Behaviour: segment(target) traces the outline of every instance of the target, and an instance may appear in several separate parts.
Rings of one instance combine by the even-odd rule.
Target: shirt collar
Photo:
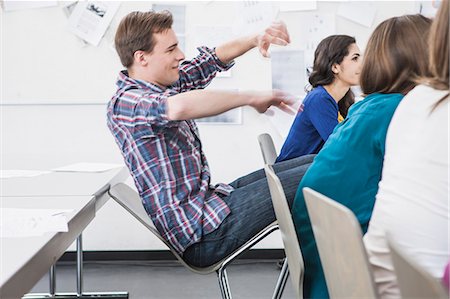
[[[118,88],[118,89],[122,89],[126,87],[130,87],[135,86],[136,88],[143,89],[147,89],[152,91],[155,92],[161,93],[165,91],[166,90],[157,85],[143,80],[134,79],[130,77],[127,70],[123,70],[119,72],[119,75],[116,84]]]

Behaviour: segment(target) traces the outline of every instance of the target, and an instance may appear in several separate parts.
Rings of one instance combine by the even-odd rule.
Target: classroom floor
[[[200,275],[191,272],[175,261],[141,261],[119,262],[88,262],[84,262],[84,291],[129,291],[129,299],[160,298],[221,298],[217,280],[215,273],[207,275]],[[227,272],[233,298],[241,298],[258,299],[271,298],[280,270],[277,265],[278,260],[237,260],[227,268]],[[76,272],[75,263],[65,262],[57,264],[56,273],[57,280],[56,285],[57,292],[74,292],[76,288]],[[48,274],[37,283],[31,292],[48,292]],[[284,299],[296,298],[289,279],[282,297]]]

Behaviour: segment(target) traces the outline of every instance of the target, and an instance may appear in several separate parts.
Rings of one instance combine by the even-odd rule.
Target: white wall
[[[95,162],[122,163],[122,158],[105,124],[105,104],[113,93],[115,77],[120,69],[119,62],[108,41],[115,31],[111,29],[98,47],[83,47],[76,38],[65,30],[66,20],[59,3],[59,7],[9,12],[1,11],[1,101],[1,155],[0,168],[5,169],[46,169],[80,161]],[[282,138],[265,116],[258,114],[250,108],[243,108],[243,125],[199,125],[205,148],[211,166],[213,182],[228,182],[241,175],[260,168],[263,164],[257,141],[257,135],[264,132],[271,133],[279,150],[282,143]],[[99,212],[83,236],[86,250],[144,250],[165,248],[162,244],[148,233],[144,228],[111,200]],[[260,58],[257,51],[253,51],[238,59],[231,78],[217,78],[212,87],[217,88],[250,89],[269,89],[271,85],[270,60]],[[407,1],[397,2],[374,2],[378,12],[373,25],[370,29],[336,16],[336,33],[354,35],[363,49],[372,29],[380,22],[388,17],[413,12],[415,7],[414,2]],[[234,11],[234,2],[187,2],[187,31],[196,24],[230,24]],[[280,18],[286,22],[291,34],[293,48],[297,44],[296,36],[298,20],[302,13],[281,13]],[[134,9],[146,9],[150,2],[123,3],[112,24],[113,29],[122,16]],[[336,12],[339,2],[318,2],[318,12]],[[279,235],[275,234],[263,243],[262,248],[281,247]],[[52,105],[23,105],[27,103],[52,103]],[[187,46],[192,46],[188,35]],[[84,104],[95,101],[96,105]],[[66,105],[70,103],[82,103],[77,105]]]

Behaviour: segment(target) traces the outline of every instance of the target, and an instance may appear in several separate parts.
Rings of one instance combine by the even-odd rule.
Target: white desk
[[[0,198],[1,208],[23,208],[38,207],[44,209],[69,209],[74,210],[67,217],[69,232],[48,232],[41,236],[18,238],[0,238],[0,298],[4,299],[19,298],[29,291],[37,282],[60,257],[92,220],[95,215],[95,197],[91,196],[84,196],[56,197],[4,197]]]
[[[71,172],[54,172],[34,177],[0,179],[0,197],[23,197],[76,196],[96,196],[96,211],[110,198],[107,193],[109,187],[125,180],[129,175],[128,170],[124,167],[120,167],[108,171],[95,173]]]
[[[107,171],[96,173],[62,172],[54,172],[36,177],[0,179],[0,196],[1,206],[7,208],[67,208],[76,210],[70,215],[69,232],[63,233],[48,233],[41,237],[18,239],[7,238],[1,239],[0,282],[0,299],[19,298],[31,288],[59,258],[75,239],[77,239],[77,293],[66,297],[75,298],[128,298],[128,294],[123,292],[105,293],[103,297],[100,293],[94,293],[82,297],[78,296],[82,292],[82,249],[81,234],[84,229],[94,217],[96,212],[109,198],[108,191],[111,186],[124,181],[129,175],[128,171],[124,166]]]

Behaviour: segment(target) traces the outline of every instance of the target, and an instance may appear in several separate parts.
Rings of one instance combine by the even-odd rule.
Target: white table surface
[[[48,270],[60,257],[92,220],[95,215],[95,196],[89,196],[17,197],[0,197],[0,208],[26,208],[55,209],[69,209],[73,211],[67,215],[69,232],[48,232],[41,236],[37,236],[20,238],[2,238],[0,235],[0,298],[4,299],[15,298],[19,298],[30,290]]]
[[[109,187],[125,180],[130,175],[126,167],[119,167],[108,171],[92,173],[82,172],[53,172],[34,177],[25,177],[0,179],[0,197],[29,197],[74,196],[97,196],[96,209],[98,210],[108,199],[107,191]]]

